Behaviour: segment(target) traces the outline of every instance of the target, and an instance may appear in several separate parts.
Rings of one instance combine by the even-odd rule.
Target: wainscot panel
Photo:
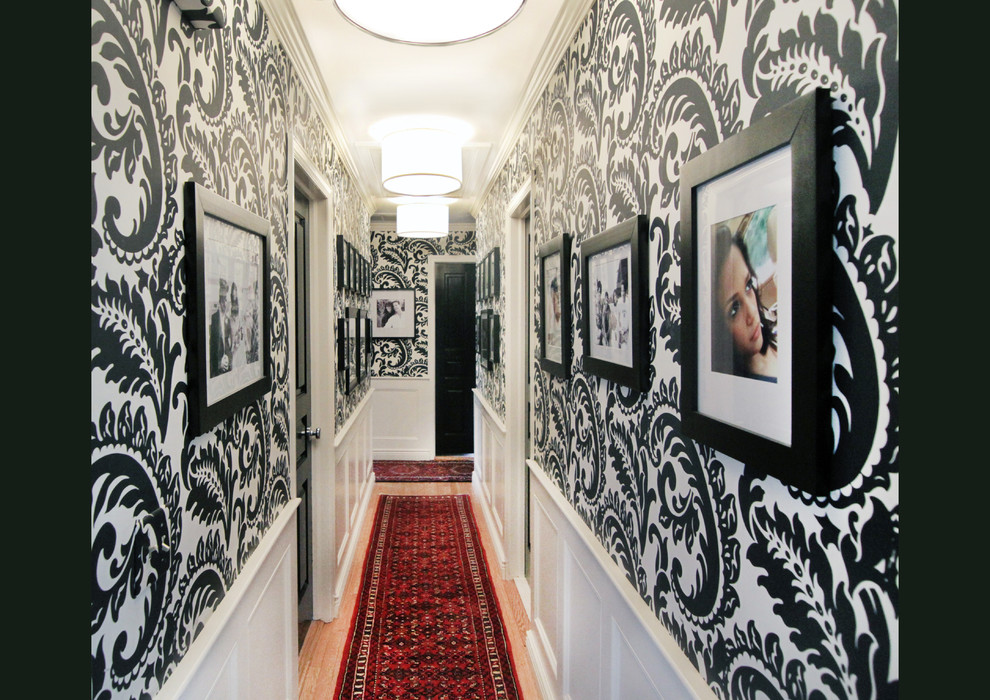
[[[544,697],[551,698],[636,700],[710,700],[717,697],[650,610],[552,482],[534,462],[528,461],[530,480],[530,520],[532,524],[533,599],[532,604],[534,629],[528,634],[527,649]]]

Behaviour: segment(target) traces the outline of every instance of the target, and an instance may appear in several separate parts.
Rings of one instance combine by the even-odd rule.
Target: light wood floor
[[[299,656],[299,700],[331,698],[335,689],[343,652],[357,599],[364,562],[379,495],[384,494],[419,495],[471,494],[471,483],[377,483],[374,487],[364,522],[361,527],[357,549],[360,553],[352,567],[338,616],[334,621],[327,623],[316,620],[310,625]],[[479,509],[476,499],[472,497],[473,512],[481,537],[489,570],[507,631],[521,699],[526,700],[539,700],[540,696],[525,646],[525,634],[530,625],[515,584],[501,578],[499,569],[491,556],[494,550],[483,513]]]

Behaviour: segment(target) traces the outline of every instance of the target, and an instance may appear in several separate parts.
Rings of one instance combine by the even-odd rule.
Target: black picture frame
[[[563,378],[570,378],[571,346],[571,268],[570,262],[571,234],[563,233],[538,248],[539,295],[540,313],[538,357],[540,367],[551,375]]]
[[[337,319],[337,371],[341,378],[341,388],[344,394],[349,393],[353,372],[352,361],[352,357],[348,352],[348,321],[345,310],[345,314]]]
[[[345,281],[345,290],[348,292],[352,292],[354,288],[355,270],[355,250],[353,246],[350,242],[347,242],[346,250],[347,266]]]
[[[345,351],[347,358],[348,371],[345,384],[345,393],[350,394],[358,385],[360,380],[359,349],[359,309],[352,307],[347,307],[345,311]]]
[[[370,314],[373,319],[373,338],[414,338],[416,333],[415,292],[414,288],[374,288],[372,292],[370,302]],[[392,308],[398,310],[399,316],[391,321],[385,312],[384,303],[392,303],[398,305]]]
[[[347,282],[346,276],[347,266],[347,242],[345,238],[341,233],[336,236],[336,288],[341,291],[345,291]]]
[[[783,106],[685,164],[681,176],[682,340],[683,344],[681,407],[683,433],[743,462],[749,468],[818,496],[830,491],[832,369],[833,349],[831,334],[831,192],[833,167],[831,153],[831,99],[827,89],[819,88]],[[770,366],[755,369],[752,361],[733,362],[738,354],[730,337],[723,340],[724,319],[748,318],[740,293],[728,295],[723,279],[732,282],[733,270],[740,269],[755,300],[760,332],[749,335],[761,344],[769,335],[776,345],[751,356]],[[725,239],[736,262],[724,278],[717,271]],[[768,307],[770,292],[776,300],[775,308]]]
[[[185,193],[185,222],[191,253],[186,256],[189,287],[186,326],[190,351],[188,357],[190,430],[196,435],[203,434],[247,405],[262,398],[270,391],[272,380],[270,344],[270,245],[271,225],[269,221],[194,182],[188,181]],[[222,306],[227,308],[227,317],[224,321]]]
[[[364,334],[364,323],[367,317],[367,313],[362,308],[354,308],[354,315],[355,320],[354,329],[354,356],[356,383],[360,383],[364,380],[367,373],[367,369],[364,362],[364,347],[365,343]]]
[[[500,318],[499,314],[492,312],[489,317],[490,332],[489,349],[488,368],[493,369],[500,361]]]
[[[490,280],[489,285],[490,293],[490,297],[497,298],[500,294],[500,248],[495,246],[489,254],[490,262]]]
[[[491,369],[491,349],[490,345],[491,335],[491,327],[489,322],[492,314],[490,310],[485,309],[480,312],[479,319],[479,351],[482,368]]]
[[[370,368],[373,361],[372,323],[370,315],[365,314],[363,318],[363,350],[362,367],[364,371],[363,376],[370,376]]]
[[[582,366],[585,371],[640,392],[649,389],[647,363],[650,296],[648,282],[648,217],[641,213],[581,242],[580,254],[583,351]]]

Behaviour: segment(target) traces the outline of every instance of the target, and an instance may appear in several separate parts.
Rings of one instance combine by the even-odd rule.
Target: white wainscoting
[[[527,650],[544,700],[711,700],[716,697],[704,680],[594,536],[556,487],[535,463],[530,461],[531,601],[532,628],[527,634]]]
[[[472,478],[472,490],[480,505],[493,541],[495,559],[498,563],[501,576],[507,577],[506,508],[505,444],[506,440],[506,428],[480,391],[474,389],[474,470]]]
[[[435,412],[434,382],[428,378],[383,378],[375,377],[371,380],[374,391],[372,406],[375,433],[373,439],[374,458],[382,460],[429,460],[435,457]]]
[[[374,481],[372,446],[372,433],[374,421],[373,407],[376,390],[372,388],[349,418],[335,438],[334,497],[334,533],[335,571],[333,587],[333,608],[336,616],[339,607],[354,558],[361,523],[368,506]]]
[[[300,499],[294,499],[283,509],[217,608],[209,618],[187,653],[156,696],[156,700],[200,700],[295,700],[298,696],[298,670],[296,564],[297,510]]]

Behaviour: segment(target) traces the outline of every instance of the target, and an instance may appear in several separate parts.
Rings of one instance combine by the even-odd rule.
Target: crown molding
[[[316,65],[315,59],[290,0],[258,0],[268,17],[274,33],[285,49],[303,84],[307,89],[315,105],[317,113],[322,117],[336,151],[349,175],[353,184],[364,204],[369,217],[375,212],[374,201],[356,174],[358,171],[335,113],[331,97]]]
[[[578,29],[596,0],[567,0],[558,15],[551,33],[540,54],[527,82],[527,88],[502,136],[497,154],[492,166],[484,177],[485,185],[470,211],[473,217],[477,220],[482,205],[487,198],[497,178],[515,147],[539,99],[543,94],[566,48],[571,44]]]

